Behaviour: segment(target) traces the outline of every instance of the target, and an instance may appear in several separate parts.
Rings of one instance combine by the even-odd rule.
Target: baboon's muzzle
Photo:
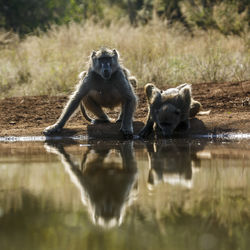
[[[111,72],[107,69],[106,68],[103,72],[103,78],[107,80],[110,79],[111,75]]]

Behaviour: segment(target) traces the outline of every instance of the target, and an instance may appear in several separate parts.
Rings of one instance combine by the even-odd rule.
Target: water
[[[125,142],[72,140],[63,143],[59,140],[46,142],[40,141],[0,142],[0,250],[22,249],[28,250],[53,249],[68,250],[89,249],[132,249],[191,249],[208,250],[212,249],[239,250],[249,249],[250,243],[250,140],[228,140],[209,138],[211,139],[169,140],[161,140],[157,142],[129,141]]]

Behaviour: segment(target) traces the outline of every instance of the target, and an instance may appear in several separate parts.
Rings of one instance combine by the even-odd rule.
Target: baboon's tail
[[[211,112],[211,110],[206,110],[208,111],[200,111],[196,114],[199,115],[209,115]]]
[[[80,104],[80,108],[83,116],[85,119],[91,123],[94,121],[88,116],[88,114],[86,112],[85,108],[82,102]]]
[[[200,102],[196,101],[193,99],[191,101],[189,116],[190,118],[194,118],[198,113],[198,111],[199,113],[202,106]]]
[[[190,112],[189,117],[192,118],[196,116],[197,115],[209,115],[211,111],[212,110],[203,111],[203,110],[201,111],[202,106],[200,102],[196,101],[193,99],[192,99],[190,107]]]

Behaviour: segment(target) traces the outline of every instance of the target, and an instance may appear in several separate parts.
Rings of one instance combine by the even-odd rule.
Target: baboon
[[[148,154],[149,161],[149,165],[148,184],[151,188],[156,185],[160,183],[167,183],[173,185],[177,185],[182,186],[187,188],[191,188],[193,184],[193,178],[194,174],[200,169],[201,164],[200,160],[197,156],[197,152],[202,150],[205,144],[193,145],[189,142],[182,142],[175,141],[167,143],[167,141],[157,141],[157,143],[148,142],[146,145]]]
[[[127,80],[133,87],[135,90],[137,87],[137,79],[133,76],[131,76],[129,70],[125,68],[122,68],[123,72]],[[80,108],[83,116],[86,120],[93,124],[97,122],[97,120],[94,120],[90,118],[86,112],[84,105],[84,101],[83,100],[80,104]],[[84,71],[79,74],[79,78],[80,80],[84,78],[87,74],[87,73],[88,72]],[[117,122],[121,122],[122,120],[122,112],[119,117],[116,121]]]
[[[81,164],[74,160],[70,154],[65,151],[63,145],[59,144],[44,144],[47,152],[53,153],[59,156],[61,161],[70,177],[72,181],[80,191],[82,202],[87,209],[94,224],[108,228],[121,225],[122,222],[125,215],[126,208],[131,204],[137,193],[137,182],[138,174],[137,165],[133,151],[133,141],[127,141],[118,146],[102,144],[94,144],[88,147],[87,151],[83,154]]]
[[[126,78],[133,87],[135,90],[137,87],[137,79],[133,76],[130,75],[130,71],[128,69],[124,68],[122,69],[124,74]],[[81,80],[87,75],[87,71],[82,71],[79,75],[79,79]]]
[[[102,107],[111,108],[111,109],[121,104],[122,107],[120,115],[117,121],[121,121],[121,127],[120,129],[126,139],[133,136],[133,114],[135,110],[137,102],[137,98],[132,85],[136,85],[136,78],[131,76],[128,70],[121,64],[118,51],[114,49],[103,48],[97,51],[93,51],[90,58],[88,71],[83,71],[80,75],[80,81],[65,107],[61,115],[55,124],[48,127],[43,131],[46,136],[55,133],[60,132],[66,122],[81,103],[81,110],[85,118],[93,124],[106,122],[110,122],[109,118],[102,108]],[[89,118],[85,111],[85,108],[92,112],[98,119],[93,119]]]
[[[164,91],[162,91],[152,84],[148,84],[144,87],[147,98],[149,111],[148,112],[148,116],[146,124],[143,129],[139,133],[139,137],[145,137],[149,135],[153,130],[153,128],[157,129],[159,128],[164,136],[171,136],[176,128],[185,130],[190,127],[190,123],[189,118],[195,116],[199,111],[201,107],[201,104],[193,99],[191,95],[191,84],[183,84],[175,88],[171,88]]]

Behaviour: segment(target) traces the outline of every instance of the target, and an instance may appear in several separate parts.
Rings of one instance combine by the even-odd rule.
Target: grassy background
[[[79,23],[71,23],[61,26],[54,26],[46,32],[41,32],[35,35],[28,35],[22,40],[16,34],[4,31],[0,32],[0,97],[12,96],[49,94],[54,95],[68,93],[72,90],[78,79],[78,74],[86,68],[86,63],[92,50],[105,46],[118,49],[124,64],[138,79],[140,87],[149,82],[154,82],[158,85],[173,86],[185,82],[196,83],[222,81],[239,81],[250,79],[250,33],[247,29],[239,35],[225,35],[217,30],[211,29],[205,31],[200,29],[193,29],[192,33],[188,32],[183,25],[176,23],[171,25],[156,18],[146,25],[131,26],[126,20],[119,20],[107,25],[90,21]]]

